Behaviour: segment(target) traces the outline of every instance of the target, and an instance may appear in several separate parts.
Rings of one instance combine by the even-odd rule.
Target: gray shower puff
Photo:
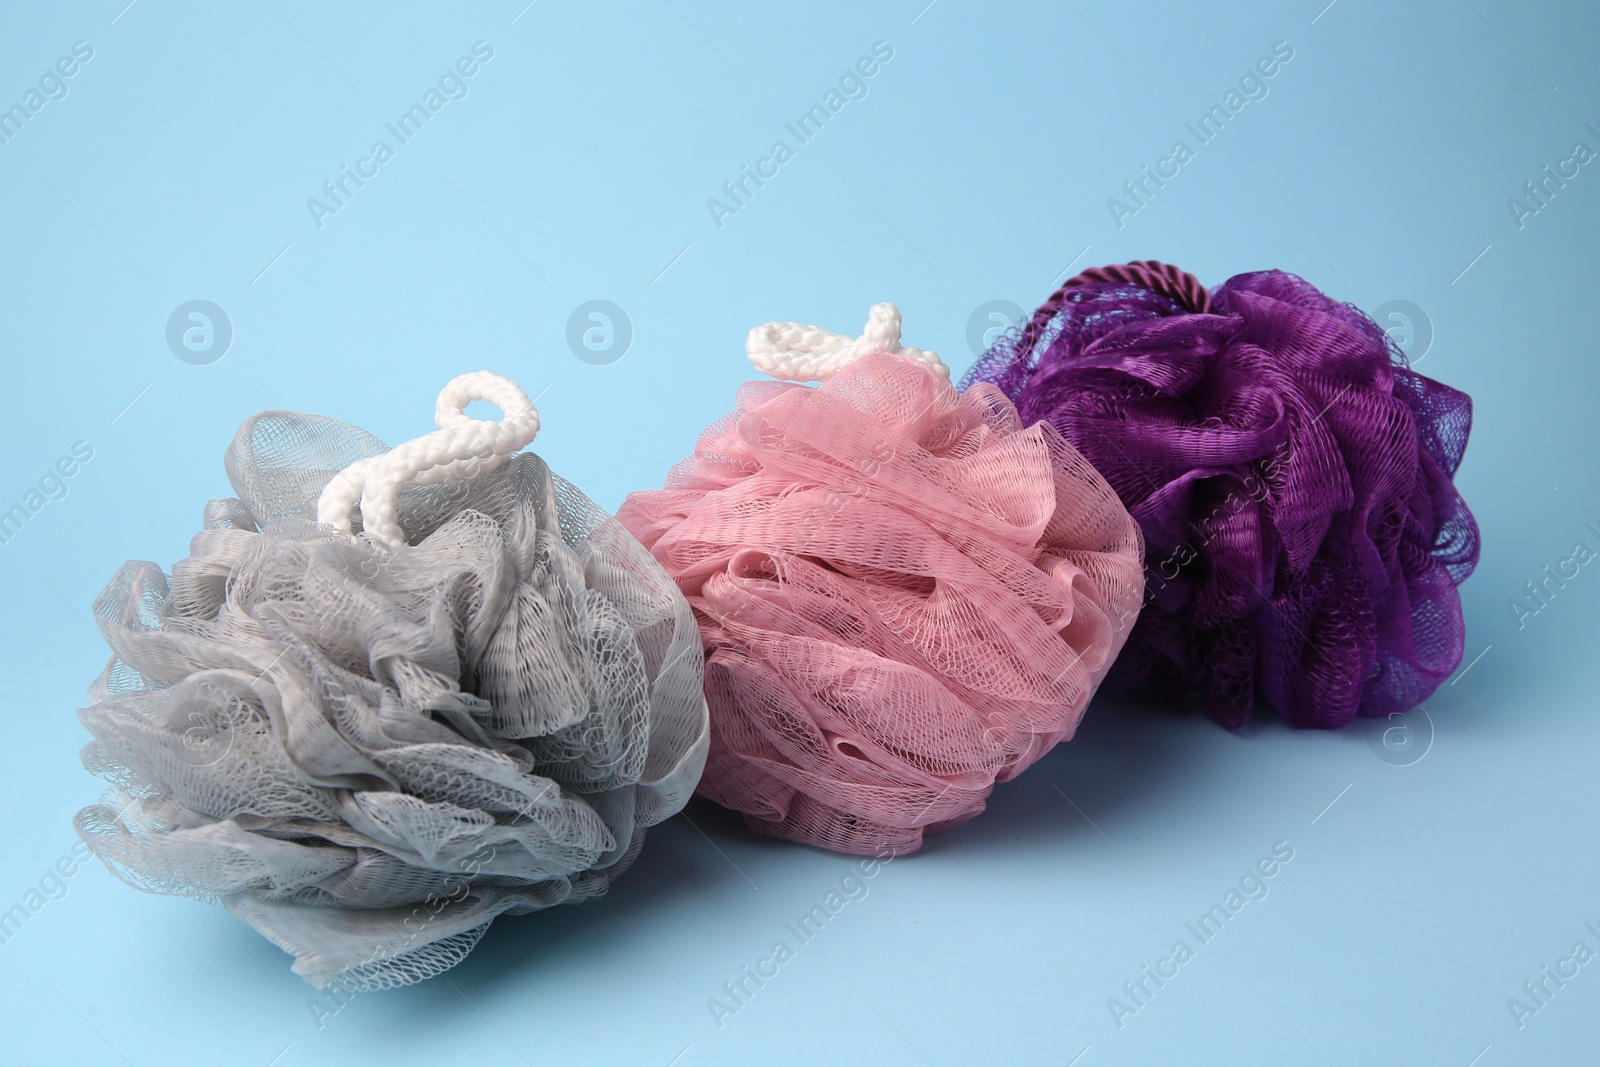
[[[468,953],[496,917],[599,897],[639,854],[646,829],[678,812],[695,791],[709,742],[700,639],[689,607],[666,573],[624,528],[530,452],[473,481],[406,488],[399,507],[407,544],[396,549],[316,522],[317,496],[338,470],[387,448],[365,432],[336,420],[275,410],[246,420],[225,457],[236,498],[210,501],[202,528],[169,578],[154,563],[127,562],[94,603],[95,618],[114,654],[79,716],[94,738],[83,750],[84,766],[113,783],[100,803],[78,813],[77,831],[118,876],[144,890],[216,900],[296,958],[293,969],[315,985],[360,990],[406,985],[449,969]]]

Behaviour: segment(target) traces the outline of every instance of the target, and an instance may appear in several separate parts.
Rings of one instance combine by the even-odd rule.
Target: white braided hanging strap
[[[353,509],[359,501],[364,530],[373,538],[395,549],[407,543],[397,515],[401,489],[408,484],[435,484],[456,479],[469,479],[504,466],[514,454],[533,441],[540,427],[538,412],[522,388],[508,378],[482,371],[459,375],[443,388],[436,403],[435,420],[438,430],[402,444],[381,455],[358,461],[337,474],[322,492],[318,504],[318,522],[348,530]],[[499,406],[504,416],[499,422],[468,418],[464,409],[475,400],[484,400]]]
[[[844,366],[870,353],[886,352],[924,363],[933,371],[948,379],[951,371],[934,352],[901,346],[901,314],[894,304],[883,302],[872,306],[866,327],[860,337],[854,339],[812,326],[789,322],[773,322],[752,329],[747,340],[747,353],[752,364],[774,378],[800,382],[826,380]]]

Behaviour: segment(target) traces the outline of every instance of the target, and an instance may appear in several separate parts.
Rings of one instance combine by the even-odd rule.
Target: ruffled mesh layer
[[[841,851],[868,854],[915,849],[926,833],[957,825],[981,811],[993,785],[1017,774],[1073,732],[1092,693],[1126,636],[1142,594],[1140,538],[1137,527],[1102,477],[1048,425],[1024,429],[1011,403],[989,385],[958,394],[949,383],[906,359],[875,354],[850,365],[818,388],[762,381],[741,387],[737,411],[708,429],[662,490],[631,494],[617,516],[650,548],[686,593],[702,628],[713,733],[701,794],[741,813],[760,832]]]
[[[145,890],[216,899],[295,957],[294,970],[315,984],[362,989],[409,984],[451,967],[469,952],[494,918],[599,896],[639,853],[645,829],[682,809],[700,775],[708,744],[699,637],[689,608],[667,575],[627,531],[529,452],[491,475],[403,492],[399,516],[409,544],[395,551],[315,522],[317,496],[337,470],[386,449],[374,438],[337,420],[270,411],[245,422],[226,457],[237,498],[210,502],[201,531],[169,578],[152,563],[128,562],[95,602],[95,615],[114,655],[79,716],[95,738],[82,753],[86,767],[114,783],[103,802],[78,813],[79,833],[116,874]]]
[[[1200,690],[1211,718],[1232,729],[1248,721],[1258,694],[1296,725],[1327,728],[1412,707],[1426,699],[1461,661],[1464,631],[1456,585],[1471,573],[1479,554],[1476,523],[1452,484],[1471,426],[1469,397],[1412,371],[1379,327],[1359,310],[1332,300],[1295,275],[1270,271],[1237,276],[1213,292],[1214,313],[1199,315],[1181,293],[1125,282],[1097,282],[1067,288],[1026,327],[1004,337],[969,373],[967,382],[992,382],[1014,399],[1025,421],[1046,420],[1082,451],[1108,479],[1143,527],[1146,540],[1148,600],[1116,673],[1170,696]]]

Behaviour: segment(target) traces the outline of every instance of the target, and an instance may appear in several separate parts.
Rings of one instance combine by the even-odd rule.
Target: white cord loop
[[[326,487],[318,500],[318,521],[348,531],[353,510],[359,500],[364,529],[372,538],[396,549],[407,543],[398,519],[398,503],[402,488],[409,484],[425,485],[475,477],[504,467],[513,455],[533,441],[540,427],[538,412],[520,385],[496,374],[482,371],[459,375],[443,388],[436,403],[435,420],[438,430],[402,444],[384,454],[358,461],[341,471]],[[469,418],[464,410],[474,400],[485,400],[498,406],[505,416],[498,422]]]
[[[901,346],[901,313],[892,303],[877,303],[870,309],[868,322],[861,337],[853,339],[813,326],[789,322],[773,322],[752,329],[747,340],[747,353],[753,365],[774,378],[799,382],[827,380],[844,366],[870,353],[885,352],[921,362],[945,378],[949,378],[950,370],[934,352]]]

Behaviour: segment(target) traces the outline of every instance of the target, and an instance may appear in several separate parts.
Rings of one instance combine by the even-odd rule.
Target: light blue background
[[[0,328],[5,403],[0,509],[18,500],[79,439],[95,456],[0,552],[7,743],[0,751],[0,910],[20,901],[75,840],[68,820],[100,790],[76,759],[85,736],[73,713],[106,653],[86,618],[90,601],[124,558],[179,559],[207,498],[227,493],[220,456],[239,420],[268,405],[336,415],[394,442],[426,431],[438,386],[462,370],[491,368],[544,392],[539,452],[606,507],[660,481],[746,377],[744,333],[771,318],[813,322],[854,335],[875,300],[900,304],[908,340],[966,369],[968,316],[995,298],[1031,308],[1074,266],[1161,257],[1216,283],[1236,272],[1279,266],[1369,310],[1398,299],[1425,308],[1423,372],[1473,393],[1479,416],[1460,481],[1483,530],[1483,564],[1464,588],[1471,669],[1429,701],[1416,748],[1379,759],[1381,722],[1326,735],[1265,723],[1233,736],[1198,718],[1099,700],[1076,738],[995,794],[988,814],[887,867],[720,1030],[706,1005],[848,871],[849,859],[753,837],[723,813],[699,805],[654,833],[642,860],[605,901],[500,923],[449,980],[358,998],[321,1025],[286,957],[218,908],[137,893],[90,865],[1,949],[5,1062],[106,1064],[525,1063],[1066,1063],[1483,1064],[1594,1062],[1600,1027],[1600,962],[1588,965],[1519,1029],[1506,1001],[1600,926],[1596,672],[1600,566],[1587,566],[1520,630],[1507,602],[1597,528],[1595,275],[1600,163],[1590,164],[1519,230],[1506,201],[1600,125],[1599,18],[1581,5],[1480,0],[1428,3],[994,4],[957,0],[787,6],[508,0],[445,12],[429,7],[103,0],[0,13],[0,106],[16,101],[79,39],[95,56],[0,152]],[[305,203],[480,39],[495,53],[452,103],[319,230]],[[720,229],[705,205],[880,39],[895,55],[840,114]],[[1120,230],[1105,204],[1281,39],[1295,58]],[[1295,859],[1120,1030],[1108,1004],[1279,841]],[[223,306],[235,331],[227,356],[204,367],[179,361],[164,342],[172,309],[197,297]],[[635,337],[622,360],[594,366],[567,348],[567,317],[591,298],[624,307]]]

